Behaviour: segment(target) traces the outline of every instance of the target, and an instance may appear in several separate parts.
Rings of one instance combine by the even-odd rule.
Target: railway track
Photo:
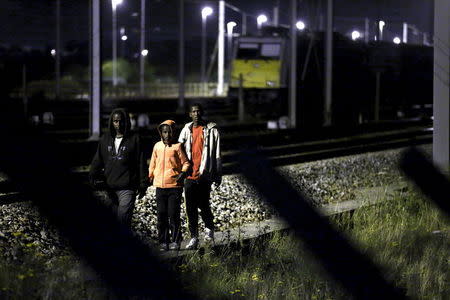
[[[378,133],[362,134],[351,136],[331,139],[312,141],[293,143],[282,145],[256,148],[256,150],[268,158],[273,166],[277,166],[286,165],[321,159],[354,154],[384,150],[416,145],[432,143],[432,128],[415,128],[413,129],[407,129],[390,131]],[[224,168],[224,174],[235,173],[239,171],[237,160],[238,151],[230,151],[223,154]]]
[[[243,132],[237,133],[234,139],[230,136],[228,137],[229,141],[236,143],[233,150],[225,150],[222,154],[224,174],[231,174],[239,172],[239,166],[237,161],[239,153],[242,149],[250,147],[248,141],[251,140],[254,145],[259,145],[253,148],[268,158],[273,166],[277,166],[293,164],[327,158],[376,151],[391,149],[410,146],[431,143],[432,141],[432,128],[420,126],[380,132],[364,133],[357,134],[335,138],[328,138],[316,140],[299,141],[299,137],[287,132],[285,133],[271,133],[264,131],[260,131],[252,134]],[[25,201],[13,183],[7,180],[4,180],[0,182],[0,205],[8,204],[18,202]],[[72,168],[73,173],[81,177],[87,183],[88,165],[84,165]],[[280,142],[285,139],[285,143]]]

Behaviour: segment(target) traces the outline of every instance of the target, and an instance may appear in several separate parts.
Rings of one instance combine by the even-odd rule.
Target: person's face
[[[123,123],[125,122],[120,114],[114,114],[112,120],[114,128],[116,131],[116,133],[122,134],[124,129],[125,124]]]
[[[192,108],[191,106],[190,112],[189,114],[191,118],[194,123],[197,123],[202,120],[202,115],[203,113],[201,109],[197,106],[193,106]]]
[[[172,132],[169,127],[170,126],[162,126],[161,129],[161,136],[164,144],[169,144],[172,139]]]

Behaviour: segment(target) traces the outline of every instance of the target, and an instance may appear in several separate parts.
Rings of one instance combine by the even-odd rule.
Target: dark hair
[[[112,137],[115,137],[116,133],[113,124],[112,120],[114,115],[116,114],[121,115],[122,119],[124,122],[125,126],[123,134],[125,136],[130,134],[131,126],[131,124],[128,112],[125,109],[121,108],[116,108],[111,112],[108,125],[110,133]]]
[[[194,103],[190,105],[190,107],[189,111],[192,111],[193,106],[194,107],[198,107],[200,110],[201,111],[203,112],[203,106],[199,103]]]

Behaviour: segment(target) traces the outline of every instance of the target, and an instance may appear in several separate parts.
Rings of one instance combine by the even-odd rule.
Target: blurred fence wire
[[[0,129],[7,142],[0,149],[0,169],[15,182],[25,197],[32,200],[68,241],[76,253],[90,265],[119,297],[137,297],[163,299],[190,299],[196,296],[187,293],[166,266],[154,256],[150,249],[134,236],[128,228],[124,227],[102,206],[95,200],[90,189],[71,173],[63,153],[57,143],[27,127],[12,126],[2,121]],[[275,208],[318,259],[331,276],[343,285],[347,291],[357,299],[402,299],[406,297],[402,291],[386,280],[371,260],[360,252],[309,204],[309,199],[299,193],[256,150],[247,150],[240,153],[241,171],[271,205]],[[412,149],[405,152],[400,164],[407,175],[448,214],[449,210],[448,195],[450,190],[448,180],[433,167],[419,151]]]
[[[21,193],[27,198],[33,201],[50,222],[56,226],[69,243],[77,255],[84,259],[99,275],[119,298],[131,297],[165,299],[190,299],[195,298],[184,291],[166,266],[153,255],[150,249],[134,236],[130,230],[119,223],[94,197],[91,190],[69,171],[64,155],[58,144],[26,127],[12,127],[2,122],[0,129],[7,142],[0,150],[0,168],[13,182],[17,183]]]

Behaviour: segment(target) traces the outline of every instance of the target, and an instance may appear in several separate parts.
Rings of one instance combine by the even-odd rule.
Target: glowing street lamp
[[[393,40],[394,43],[396,44],[400,44],[401,43],[401,39],[399,37],[395,37]]]
[[[52,56],[55,56],[56,54],[56,50],[55,49],[51,49],[51,51],[50,52]]]
[[[147,56],[149,51],[147,49],[143,49],[141,52],[141,54],[144,58],[145,57]]]
[[[360,32],[356,30],[355,30],[351,33],[352,39],[352,40],[356,40],[360,38],[361,36]]]
[[[268,20],[267,16],[263,14],[262,14],[257,17],[257,26],[258,30],[260,30],[263,23],[266,23]]]
[[[227,23],[227,28],[228,46],[228,55],[229,67],[231,67],[232,50],[232,46],[233,30],[236,25],[237,27],[237,23],[233,21],[231,21]]]
[[[227,33],[230,35],[232,35],[233,31],[233,29],[236,25],[237,27],[237,23],[233,21],[231,21],[227,23]]]
[[[129,38],[125,35],[123,35],[122,37],[121,35],[121,40],[124,41],[125,41]]]
[[[380,32],[379,37],[380,41],[384,40],[383,39],[383,29],[386,24],[383,20],[380,20],[378,24],[379,28],[379,34]]]
[[[203,20],[204,19],[205,19],[213,13],[213,9],[212,8],[207,6],[208,7],[204,7],[201,12]]]
[[[304,22],[302,21],[298,21],[296,24],[296,28],[299,30],[304,30],[306,26]]]
[[[117,17],[116,12],[117,6],[121,4],[123,0],[111,0],[112,6],[112,33],[113,53],[113,59],[112,57],[113,63],[113,86],[117,86]]]
[[[202,17],[202,31],[201,52],[201,82],[205,82],[206,80],[206,23],[208,16],[209,16],[213,13],[213,9],[211,7],[207,6],[202,9],[201,13]]]

